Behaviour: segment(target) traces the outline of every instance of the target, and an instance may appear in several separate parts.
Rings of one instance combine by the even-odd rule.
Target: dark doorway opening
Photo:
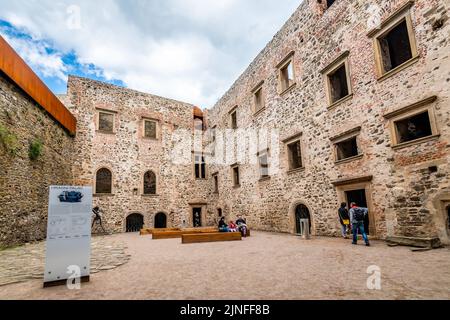
[[[309,210],[305,205],[301,204],[297,206],[295,211],[296,227],[296,232],[297,234],[301,234],[301,226],[300,221],[303,219],[308,219],[309,221],[309,231],[311,235],[312,226],[311,225],[311,216]]]
[[[143,215],[139,214],[132,214],[128,216],[126,220],[126,232],[129,233],[134,232],[138,232],[143,229],[144,223],[144,219]]]
[[[221,208],[218,209],[218,215],[220,219],[223,215],[223,212]]]
[[[347,200],[349,208],[350,208],[351,203],[355,202],[357,206],[360,207],[368,208],[368,205],[366,195],[366,190],[364,189],[359,189],[361,190],[357,190],[347,191],[346,194]],[[370,222],[369,215],[367,215],[365,220],[364,222],[364,226],[365,230],[368,235],[370,234]]]
[[[167,228],[167,218],[166,214],[161,212],[161,213],[156,214],[155,219],[155,227],[156,229]]]
[[[202,208],[193,208],[193,225],[195,228],[202,227],[202,218],[201,216],[202,212]]]

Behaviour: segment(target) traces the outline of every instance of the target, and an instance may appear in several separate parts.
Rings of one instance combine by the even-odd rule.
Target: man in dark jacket
[[[342,203],[341,206],[338,211],[340,221],[342,228],[342,237],[343,235],[344,239],[348,239],[348,232],[350,229],[350,221],[349,212],[347,209],[347,205],[346,203]]]
[[[353,244],[357,246],[358,234],[358,230],[360,231],[366,244],[366,246],[370,246],[369,240],[364,227],[364,221],[369,212],[370,211],[366,208],[358,207],[356,203],[352,203],[351,208],[349,212],[352,225],[353,235]]]

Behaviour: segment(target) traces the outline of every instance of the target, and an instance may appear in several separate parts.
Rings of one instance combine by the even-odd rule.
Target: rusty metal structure
[[[45,110],[72,135],[75,135],[76,131],[76,119],[71,113],[34,72],[6,41],[3,37],[0,36],[0,70],[7,76]]]

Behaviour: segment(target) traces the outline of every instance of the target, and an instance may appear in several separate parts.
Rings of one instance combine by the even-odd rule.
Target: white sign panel
[[[73,278],[75,271],[78,277],[88,277],[90,273],[91,235],[92,199],[92,187],[83,187],[51,186],[49,194],[48,224],[47,231],[46,254],[46,263],[44,281],[45,283],[58,282]]]

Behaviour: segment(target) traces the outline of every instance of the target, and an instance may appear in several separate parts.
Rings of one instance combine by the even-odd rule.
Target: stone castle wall
[[[175,131],[187,131],[189,139],[193,129],[193,105],[167,99],[77,77],[69,77],[68,96],[62,99],[78,120],[78,129],[75,141],[75,153],[77,157],[73,167],[74,183],[80,185],[94,185],[96,170],[105,167],[113,173],[113,195],[95,195],[93,204],[99,206],[105,214],[106,230],[120,232],[125,231],[127,216],[137,213],[143,215],[146,227],[153,227],[155,215],[161,212],[166,214],[169,228],[182,226],[184,220],[186,226],[192,225],[191,205],[207,203],[207,180],[194,180],[193,167],[190,157],[192,147],[188,145],[188,162],[173,164],[172,155],[177,138],[173,139]],[[113,135],[96,131],[96,114],[99,109],[116,112],[116,131]],[[158,119],[160,135],[157,140],[143,139],[141,130],[143,118]],[[143,176],[150,169],[157,175],[157,196],[143,195]],[[208,223],[205,209],[203,223]]]
[[[287,232],[295,232],[294,209],[300,203],[308,207],[312,216],[313,232],[318,235],[339,235],[340,226],[337,217],[337,209],[352,181],[356,189],[364,187],[371,202],[372,222],[378,236],[382,238],[392,235],[426,237],[439,235],[445,242],[448,236],[445,224],[446,214],[442,208],[443,203],[449,200],[450,80],[449,6],[445,0],[416,0],[411,8],[412,18],[420,58],[412,65],[384,80],[377,80],[373,43],[368,34],[367,20],[371,17],[366,1],[337,1],[325,11],[318,1],[305,0],[297,11],[209,113],[210,126],[216,125],[219,131],[230,127],[230,110],[237,106],[239,129],[271,128],[279,132],[280,170],[269,179],[259,181],[258,168],[254,165],[241,165],[242,184],[240,188],[233,188],[230,165],[213,166],[210,172],[219,172],[220,194],[215,194],[210,183],[210,210],[221,207],[231,219],[240,214],[246,215],[252,227],[263,230]],[[440,137],[399,149],[392,148],[389,121],[383,116],[387,113],[415,103],[431,96],[438,96],[433,104]],[[324,79],[320,71],[348,49],[353,97],[332,108],[328,107]],[[330,139],[359,126],[361,130],[359,140],[363,156],[353,161],[336,164],[333,152],[333,144]],[[302,133],[303,154],[305,169],[288,173],[286,145],[281,140]],[[296,86],[281,96],[277,90],[278,82],[277,65],[293,50]],[[266,109],[255,116],[252,110],[253,97],[252,89],[263,80]],[[383,21],[408,1],[381,1],[372,1],[380,7]],[[441,18],[444,23],[436,28],[435,22]],[[437,172],[428,168],[437,166]]]
[[[70,185],[72,181],[71,176],[72,137],[39,106],[1,72],[0,77],[0,246],[9,246],[46,238],[48,195],[50,185]],[[30,160],[29,153],[30,143],[39,139],[43,146],[41,155],[35,160]]]

